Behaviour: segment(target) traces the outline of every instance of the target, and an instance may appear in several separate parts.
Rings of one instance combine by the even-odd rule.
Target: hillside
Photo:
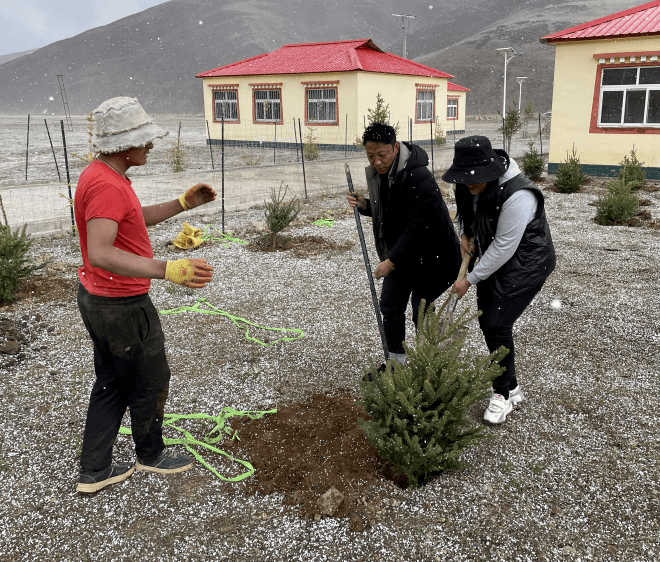
[[[136,95],[150,113],[200,113],[202,109],[201,80],[194,78],[196,73],[273,50],[288,43],[350,39],[370,37],[382,49],[401,55],[402,45],[400,19],[392,17],[398,2],[339,0],[320,4],[295,0],[171,0],[147,10],[50,45],[0,65],[0,113],[61,114],[62,108],[56,74],[64,75],[70,111],[75,114],[87,114],[103,100],[116,95]],[[622,0],[588,0],[577,5],[566,0],[492,0],[467,0],[460,4],[442,0],[429,9],[429,0],[408,0],[404,12],[421,16],[411,21],[407,57],[455,75],[455,82],[470,88],[468,113],[493,113],[500,108],[503,60],[493,49],[510,45],[526,54],[510,63],[508,76],[511,86],[508,99],[517,99],[518,89],[513,76],[530,76],[523,88],[523,106],[531,99],[535,110],[549,111],[554,63],[554,48],[538,43],[540,36],[632,6]]]

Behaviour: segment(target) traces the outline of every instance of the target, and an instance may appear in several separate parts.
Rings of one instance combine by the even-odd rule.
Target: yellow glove
[[[190,208],[187,203],[185,198],[186,194],[185,193],[179,197],[178,200],[182,207],[184,211],[188,211]]]
[[[195,248],[202,244],[204,240],[201,237],[202,233],[201,229],[191,227],[188,223],[184,223],[183,227],[183,231],[179,233],[173,241],[174,245],[182,249],[186,249]]]
[[[189,236],[193,237],[194,238],[200,238],[202,234],[202,230],[198,228],[194,228],[190,226],[187,222],[184,222],[183,227],[183,232]]]
[[[172,282],[180,285],[192,280],[194,276],[193,268],[191,263],[187,258],[175,261],[168,261],[166,266],[165,279]]]
[[[188,189],[183,195],[181,195],[178,199],[184,211],[186,211],[190,209],[215,200],[216,192],[207,184],[200,183]]]

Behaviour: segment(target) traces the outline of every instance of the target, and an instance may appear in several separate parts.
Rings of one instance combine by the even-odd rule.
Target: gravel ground
[[[37,240],[33,248],[35,259],[54,259],[18,303],[0,310],[1,334],[12,333],[22,346],[19,355],[0,355],[0,509],[0,560],[63,560],[402,561],[656,560],[660,555],[659,417],[655,410],[660,389],[660,291],[660,231],[646,227],[601,227],[593,222],[593,202],[603,190],[596,184],[578,194],[563,195],[546,188],[547,210],[558,255],[558,267],[516,326],[518,372],[527,399],[501,426],[488,429],[493,438],[464,453],[469,469],[447,472],[422,488],[401,490],[385,480],[374,485],[383,499],[378,519],[361,533],[350,530],[347,518],[303,519],[295,509],[284,509],[281,494],[246,496],[244,483],[225,483],[198,464],[183,474],[167,477],[137,472],[129,479],[90,496],[74,490],[89,388],[93,382],[92,349],[75,305],[75,268],[80,261],[76,240],[65,237]],[[173,375],[167,411],[181,414],[204,412],[215,415],[224,407],[261,410],[308,399],[315,392],[359,391],[357,381],[370,358],[380,362],[381,349],[354,221],[341,195],[304,204],[304,216],[313,218],[325,210],[337,211],[335,227],[326,230],[304,222],[290,232],[296,236],[322,236],[340,247],[297,258],[289,252],[250,252],[242,245],[205,244],[194,252],[215,265],[214,283],[196,293],[161,281],[153,282],[151,296],[159,310],[194,304],[198,294],[220,309],[263,326],[303,329],[305,338],[266,347],[246,340],[243,331],[226,317],[186,313],[162,317]],[[182,227],[182,216],[149,230],[157,257],[172,256],[166,245]],[[236,232],[263,218],[263,208],[229,214],[226,224]],[[487,353],[476,323],[468,329],[468,353]],[[116,459],[133,459],[131,438],[121,435],[116,444]],[[660,213],[660,191],[644,193],[653,218]],[[226,476],[238,475],[241,467],[220,459],[215,466]],[[253,328],[250,335],[272,342],[278,334]],[[474,288],[458,305],[476,307]],[[549,306],[557,298],[561,308]]]

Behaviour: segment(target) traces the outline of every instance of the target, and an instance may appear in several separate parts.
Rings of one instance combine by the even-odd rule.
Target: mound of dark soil
[[[405,477],[396,473],[369,442],[358,424],[358,419],[369,419],[363,408],[355,403],[355,398],[348,395],[336,396],[317,394],[310,401],[288,405],[278,409],[278,413],[255,420],[244,419],[235,425],[241,444],[236,445],[255,467],[256,472],[248,487],[251,493],[269,494],[277,491],[284,492],[284,505],[300,505],[304,517],[317,519],[331,515],[323,510],[321,496],[334,487],[343,497],[332,517],[351,517],[351,528],[358,530],[378,516],[383,498],[382,487],[369,485],[384,479],[393,481],[401,487],[405,486]]]
[[[263,235],[252,240],[246,247],[249,251],[260,252],[287,251],[296,257],[302,259],[328,252],[343,252],[349,250],[355,243],[350,241],[339,244],[320,236],[298,236],[288,237],[283,235],[279,235],[277,242],[273,245],[272,235]]]

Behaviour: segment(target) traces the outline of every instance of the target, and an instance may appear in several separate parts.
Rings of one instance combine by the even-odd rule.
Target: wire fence
[[[358,141],[367,119],[352,123],[345,119],[342,127],[305,127],[292,119],[290,123],[249,124],[238,129],[225,124],[223,136],[221,125],[209,123],[201,116],[153,116],[153,121],[170,131],[170,135],[155,142],[146,166],[131,169],[130,174],[143,205],[164,200],[171,190],[177,197],[182,185],[210,172],[214,187],[224,186],[227,209],[259,203],[268,198],[270,185],[282,181],[291,186],[290,192],[305,197],[312,193],[327,193],[341,189],[345,182],[345,175],[338,161],[357,159],[351,166],[355,171],[366,165],[363,149]],[[70,227],[72,222],[69,201],[80,174],[92,158],[88,123],[83,116],[73,116],[73,130],[69,130],[62,118],[20,118],[0,115],[0,195],[10,226],[28,224],[28,231],[35,233],[59,231]],[[488,136],[496,149],[504,146],[500,122],[494,118],[479,120],[468,119],[461,130],[441,128],[434,123],[419,124],[410,121],[398,130],[397,138],[423,146],[429,156],[429,167],[438,175],[450,165],[455,142],[468,135]],[[547,153],[550,125],[549,114],[536,114],[513,138],[510,152],[513,157],[523,155],[531,141],[539,152]],[[178,144],[184,158],[175,161],[174,151]],[[175,175],[175,163],[186,172]],[[358,187],[363,174],[353,175]]]

